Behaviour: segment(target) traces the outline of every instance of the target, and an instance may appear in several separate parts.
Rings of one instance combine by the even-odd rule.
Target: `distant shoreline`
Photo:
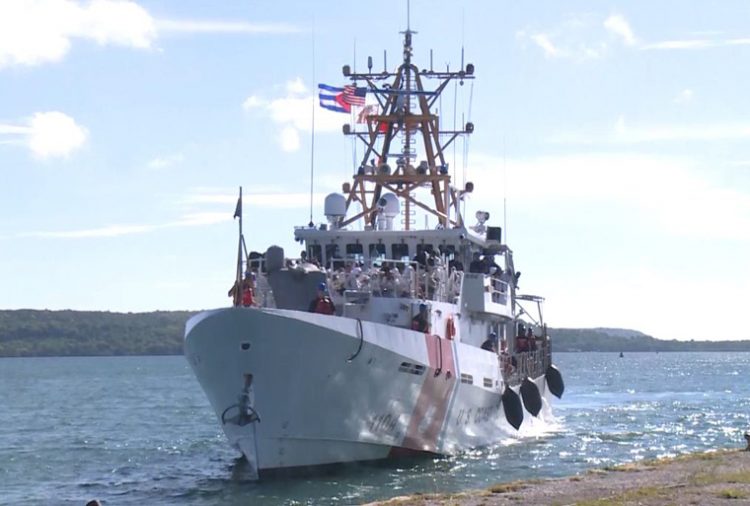
[[[153,356],[182,355],[185,323],[196,311],[159,311],[143,313],[124,313],[64,310],[59,311],[23,309],[19,310],[0,310],[0,357],[116,356]],[[650,352],[750,352],[750,340],[738,341],[694,341],[660,340],[635,330],[608,328],[578,329],[549,328],[554,352],[594,352],[617,353]]]

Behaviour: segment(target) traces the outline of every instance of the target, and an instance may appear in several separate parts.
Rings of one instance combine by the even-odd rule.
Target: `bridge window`
[[[339,249],[337,244],[326,244],[325,247],[326,263],[330,262],[333,258],[340,258],[338,250]]]
[[[417,247],[417,255],[421,255],[423,253],[427,253],[431,254],[434,252],[434,248],[432,244],[418,244]]]
[[[375,259],[385,257],[386,253],[386,245],[380,243],[376,244],[369,244],[369,255],[371,259]]]
[[[400,260],[409,259],[409,245],[401,243],[397,243],[392,245],[392,259],[396,260]]]
[[[346,253],[347,257],[354,257],[358,256],[363,255],[363,245],[358,243],[353,244],[346,244]]]
[[[311,261],[315,258],[318,262],[322,262],[322,249],[320,245],[315,244],[313,245],[309,245],[307,249],[308,251],[308,257]]]
[[[449,258],[453,258],[451,257],[455,256],[456,249],[455,245],[452,245],[442,244],[439,246],[439,250],[441,254],[446,256]]]

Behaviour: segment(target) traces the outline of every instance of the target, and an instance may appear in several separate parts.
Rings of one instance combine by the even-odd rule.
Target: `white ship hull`
[[[376,460],[417,452],[452,454],[462,450],[492,444],[516,432],[507,422],[500,403],[504,386],[497,355],[463,343],[392,326],[349,318],[278,309],[230,308],[201,313],[188,321],[184,351],[231,444],[244,454],[254,471]],[[260,419],[241,424],[236,421],[238,399],[249,375],[253,375],[248,400]],[[549,412],[547,384],[543,375],[533,379],[545,405],[536,419],[524,411],[523,430],[532,430]]]

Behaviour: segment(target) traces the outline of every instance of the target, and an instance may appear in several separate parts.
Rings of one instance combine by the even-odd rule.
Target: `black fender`
[[[506,418],[509,424],[517,430],[519,429],[523,421],[523,408],[519,395],[509,387],[506,386],[501,398]]]
[[[530,413],[535,417],[538,415],[542,408],[543,403],[542,402],[541,395],[537,386],[531,379],[527,377],[523,381],[521,385],[520,390],[525,408]]]
[[[550,392],[558,398],[561,398],[564,392],[565,387],[561,372],[553,365],[550,365],[547,369],[545,375],[546,381]]]

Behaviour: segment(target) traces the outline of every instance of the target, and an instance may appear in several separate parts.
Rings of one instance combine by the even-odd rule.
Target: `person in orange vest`
[[[308,310],[309,312],[332,315],[335,314],[335,305],[327,294],[327,288],[326,283],[322,282],[318,284],[317,297],[311,301]]]
[[[242,306],[247,307],[254,305],[254,287],[253,276],[249,275],[243,282],[242,293]]]

